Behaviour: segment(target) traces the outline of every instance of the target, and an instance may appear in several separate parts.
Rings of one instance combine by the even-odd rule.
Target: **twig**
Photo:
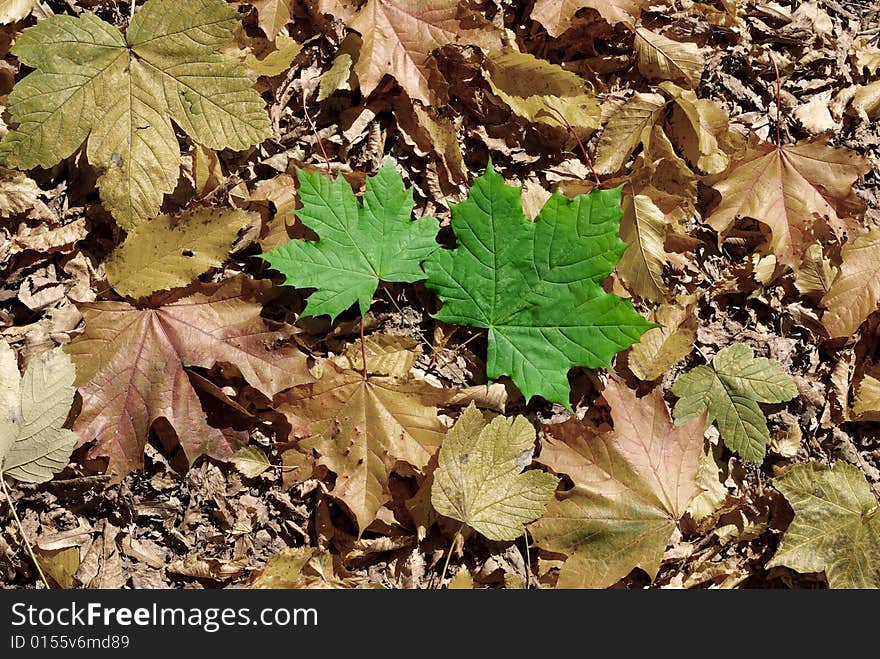
[[[775,70],[776,78],[776,141],[777,149],[781,149],[781,79],[776,61],[771,57],[771,61]]]
[[[26,534],[20,519],[17,514],[12,497],[9,492],[5,482],[5,476],[0,469],[0,484],[20,533],[28,553],[30,556],[42,581],[47,589],[52,589],[36,557],[31,544]]]
[[[317,130],[317,128],[308,111],[307,106],[307,97],[305,93],[303,93],[302,104],[304,115],[310,126],[315,136],[325,161],[328,177],[332,177],[331,165],[321,138]]]
[[[452,554],[460,536],[461,536],[461,532],[464,527],[463,523],[456,533],[447,552],[446,559],[443,568],[438,586],[438,589],[442,589]]]

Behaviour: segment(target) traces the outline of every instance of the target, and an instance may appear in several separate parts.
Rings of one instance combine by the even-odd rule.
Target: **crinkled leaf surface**
[[[877,266],[880,255],[880,229],[874,227],[866,234],[856,236],[848,241],[841,250],[841,268],[821,302],[826,309],[822,317],[822,322],[832,338],[850,337],[877,307],[880,300],[880,270]]]
[[[679,398],[673,410],[676,423],[680,424],[705,413],[708,423],[716,422],[725,445],[745,459],[758,464],[763,460],[770,437],[765,415],[757,403],[778,403],[788,401],[798,393],[794,380],[780,368],[778,362],[765,358],[755,358],[753,350],[744,344],[734,344],[716,353],[711,366],[699,365],[678,378],[672,387],[672,392]]]
[[[633,24],[639,16],[643,7],[648,3],[644,0],[536,0],[531,18],[541,23],[550,35],[555,37],[568,29],[575,15],[580,9],[589,8],[595,9],[604,19],[613,24],[621,22],[629,24]]]
[[[363,203],[359,204],[349,184],[342,177],[332,180],[318,173],[299,172],[299,194],[303,207],[296,214],[302,222],[318,234],[319,241],[293,240],[264,254],[263,258],[286,277],[285,284],[317,289],[309,298],[303,316],[327,314],[333,319],[357,301],[362,315],[366,313],[380,281],[413,282],[426,278],[419,263],[438,247],[435,238],[439,225],[434,217],[411,221],[413,202],[412,190],[404,188],[402,179],[389,161],[375,176],[368,178]]]
[[[277,409],[285,414],[296,436],[309,438],[308,442],[321,456],[319,462],[338,475],[331,494],[348,506],[362,533],[376,517],[377,512],[390,498],[388,479],[397,461],[422,469],[441,442],[446,427],[438,419],[436,405],[448,396],[447,392],[420,381],[371,376],[365,381],[361,372],[342,368],[329,361],[323,363],[324,372],[318,382],[294,388],[279,395],[275,402]]]
[[[595,191],[571,200],[556,192],[547,202],[534,223],[523,217],[520,188],[507,186],[490,165],[484,175],[476,179],[466,202],[452,206],[452,227],[457,239],[457,249],[435,251],[424,263],[428,287],[436,290],[444,305],[436,317],[443,321],[488,329],[487,375],[492,379],[508,374],[527,399],[535,395],[569,406],[568,370],[573,366],[608,367],[615,353],[635,343],[651,325],[633,310],[631,302],[604,292],[600,283],[611,272],[626,246],[618,236],[620,217],[620,189]]]
[[[523,415],[512,418],[498,416],[488,423],[472,402],[443,440],[431,492],[431,502],[437,512],[467,524],[491,540],[514,540],[523,534],[525,526],[542,515],[557,485],[559,479],[542,471],[531,470],[521,473],[524,467],[530,464],[535,442],[535,429]]]
[[[20,375],[15,354],[6,341],[0,340],[0,476],[7,475],[24,482],[41,483],[50,480],[53,475],[67,466],[71,452],[76,444],[78,436],[72,431],[62,427],[68,417],[75,393],[74,383],[75,369],[68,356],[57,348],[33,357],[23,375]]]
[[[105,265],[108,280],[118,293],[135,298],[143,297],[158,291],[188,285],[208,269],[221,265],[226,258],[240,230],[258,221],[258,215],[235,209],[199,208],[176,216],[162,215],[150,222],[135,227],[111,255]]]
[[[666,105],[665,99],[659,94],[635,92],[608,120],[598,143],[595,165],[597,173],[610,174],[619,170],[632,152],[640,142],[649,142],[651,129],[658,119],[660,112]]]
[[[863,473],[855,466],[839,461],[832,467],[814,462],[795,465],[773,481],[775,487],[781,491],[794,509],[794,519],[784,534],[780,545],[767,567],[786,566],[799,572],[825,572],[830,588],[880,588],[880,506]]]
[[[277,349],[275,343],[292,335],[292,326],[273,331],[260,316],[262,305],[254,299],[266,288],[241,277],[203,288],[189,297],[155,308],[139,309],[122,302],[97,302],[81,306],[86,330],[65,347],[77,367],[77,382],[84,406],[75,426],[81,445],[94,440],[89,456],[108,458],[108,470],[120,478],[143,465],[143,452],[150,426],[159,418],[165,418],[175,430],[190,463],[201,454],[228,460],[247,438],[230,435],[208,425],[199,399],[187,375],[186,366],[209,368],[220,362],[235,367],[249,384],[270,398],[282,390],[314,379],[308,374],[305,355],[290,344]]]
[[[677,523],[698,491],[696,479],[704,443],[703,421],[697,419],[682,427],[674,427],[659,387],[640,399],[622,383],[610,380],[602,394],[611,407],[615,430],[602,433],[574,419],[561,424],[545,426],[538,461],[560,474],[566,474],[574,484],[573,488],[559,493],[542,518],[529,527],[538,547],[569,556],[561,568],[557,586],[561,588],[607,588],[639,566],[653,579]]]
[[[629,354],[628,365],[635,376],[644,381],[652,381],[658,379],[680,360],[691,352],[697,336],[698,321],[696,295],[679,298],[674,304],[662,304],[649,318],[657,322],[658,326],[645,333],[639,343],[635,344]]]
[[[23,32],[11,50],[23,64],[36,69],[16,85],[8,100],[13,128],[0,144],[0,156],[9,166],[21,169],[52,166],[73,153],[86,140],[88,161],[99,170],[98,186],[104,203],[122,227],[130,228],[156,214],[166,193],[173,191],[179,177],[180,152],[172,121],[198,143],[209,148],[242,150],[263,140],[271,130],[264,104],[242,64],[222,51],[239,22],[237,10],[221,0],[193,0],[183,3],[172,0],[148,0],[133,18],[125,34],[88,12],[78,17],[56,15]]]

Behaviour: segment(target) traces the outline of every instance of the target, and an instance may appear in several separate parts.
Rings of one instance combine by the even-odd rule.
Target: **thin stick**
[[[22,524],[18,516],[11,496],[7,488],[2,470],[0,470],[0,484],[8,503],[14,519],[18,527],[20,535],[42,581],[47,589],[52,589],[36,557],[31,544],[25,532]]]
[[[525,555],[525,589],[529,590],[530,586],[530,563],[529,540],[528,531],[524,531]]]
[[[306,101],[306,93],[303,94],[302,104],[304,112],[304,115],[310,126],[315,136],[325,161],[328,177],[332,176],[331,165],[323,144],[323,142],[317,130],[317,128],[308,111]]]
[[[464,525],[461,526],[453,538],[447,553],[445,561],[438,586],[438,589],[443,587],[443,583],[445,579],[452,554]]]
[[[365,348],[364,323],[364,318],[361,314],[360,321],[360,342],[362,361],[362,367],[363,365],[362,373],[364,381],[367,381],[368,377],[367,364]]]
[[[776,145],[779,150],[781,147],[781,80],[777,64],[773,58],[771,57],[776,76],[776,108],[777,112],[776,123]]]

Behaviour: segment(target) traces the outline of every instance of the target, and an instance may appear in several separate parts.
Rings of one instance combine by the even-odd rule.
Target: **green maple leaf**
[[[781,403],[789,400],[797,394],[796,384],[790,376],[781,370],[778,362],[764,358],[755,358],[753,350],[744,344],[734,344],[716,353],[711,366],[699,365],[677,379],[671,390],[679,398],[673,410],[676,425],[680,425],[706,412],[707,424],[717,421],[719,432],[726,446],[746,460],[757,463],[762,462],[770,438],[765,416],[758,403]]]
[[[410,220],[414,203],[411,189],[405,189],[401,177],[389,161],[373,176],[367,178],[363,204],[359,204],[349,184],[342,176],[332,180],[320,174],[298,170],[299,196],[303,205],[296,216],[319,236],[319,241],[293,240],[260,256],[273,268],[286,276],[285,284],[317,290],[309,297],[303,316],[330,315],[331,320],[357,301],[362,315],[366,313],[380,281],[397,282],[413,282],[426,278],[419,263],[440,246],[434,241],[440,224],[433,218],[423,218],[414,222]]]
[[[459,245],[454,250],[437,250],[425,261],[426,285],[436,291],[444,305],[435,318],[448,322],[488,329],[487,375],[492,379],[508,374],[527,399],[537,395],[569,407],[568,370],[573,366],[610,367],[613,355],[638,341],[641,335],[653,326],[633,310],[631,302],[604,292],[600,282],[610,274],[627,245],[619,239],[620,189],[595,191],[570,200],[557,192],[549,199],[534,223],[523,216],[520,187],[507,186],[489,163],[485,175],[476,179],[467,200],[452,207],[452,227]]]
[[[52,166],[71,155],[87,139],[86,156],[100,174],[97,181],[104,203],[122,227],[130,228],[158,213],[164,194],[173,191],[179,178],[180,152],[172,121],[198,143],[212,149],[244,149],[262,141],[271,132],[264,102],[252,87],[253,80],[239,61],[221,51],[231,40],[239,20],[237,11],[222,0],[148,0],[133,18],[126,33],[90,14],[53,16],[22,32],[11,51],[23,64],[36,69],[16,84],[7,102],[13,127],[0,144],[0,156],[8,166],[23,169]]]
[[[781,491],[794,510],[794,519],[784,535],[778,551],[766,567],[785,566],[803,573],[824,571],[830,588],[879,588],[880,582],[880,507],[864,475],[858,468],[840,461],[833,467],[811,462],[796,465],[772,482]]]

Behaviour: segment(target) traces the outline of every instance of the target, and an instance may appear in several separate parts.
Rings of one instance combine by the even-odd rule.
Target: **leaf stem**
[[[560,113],[559,113],[566,125],[568,129],[574,137],[581,151],[594,179],[597,189],[600,185],[600,180],[594,168],[592,160],[580,137],[568,121],[566,117]]]
[[[523,539],[524,537],[525,551],[525,588],[527,591],[530,587],[530,561],[529,540],[528,531],[524,529]]]
[[[6,485],[5,476],[1,468],[0,471],[0,484],[20,533],[28,553],[43,583],[47,589],[52,589],[36,557],[31,544],[26,534],[20,519],[17,514],[13,500]]]
[[[781,79],[776,61],[772,57],[770,58],[774,68],[776,76],[776,141],[777,149],[781,149]]]
[[[317,130],[317,128],[308,111],[307,106],[307,95],[303,92],[302,104],[304,115],[310,126],[322,153],[326,166],[328,177],[332,177],[331,165],[321,138]]]
[[[364,318],[363,313],[360,317],[360,344],[362,360],[362,370],[363,380],[367,382],[368,376],[367,363],[365,347],[364,324]]]
[[[464,524],[462,524],[454,536],[447,552],[438,587],[438,589],[442,588],[448,569],[451,557],[451,556],[461,534]]]

